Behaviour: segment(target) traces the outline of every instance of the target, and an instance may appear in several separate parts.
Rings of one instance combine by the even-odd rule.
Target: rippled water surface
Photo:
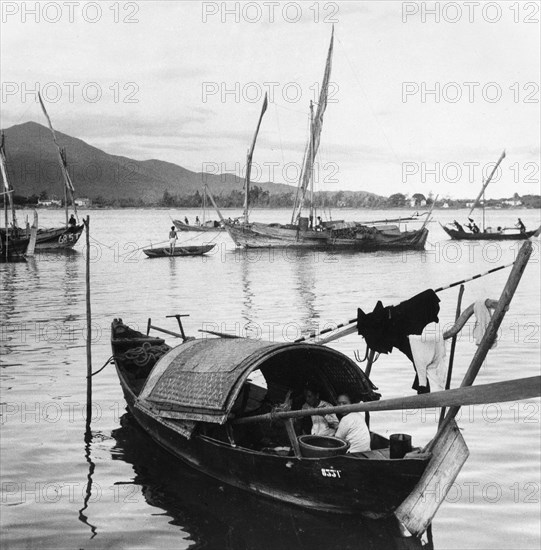
[[[81,242],[71,254],[41,254],[24,264],[0,265],[2,299],[1,430],[0,451],[1,485],[0,520],[2,548],[274,548],[403,548],[390,527],[290,510],[224,487],[187,469],[152,444],[125,413],[125,405],[114,369],[110,366],[93,378],[93,439],[84,443],[86,384],[85,258]],[[437,223],[431,223],[426,252],[368,254],[278,251],[235,252],[226,234],[178,234],[188,245],[213,241],[217,246],[208,257],[146,259],[139,248],[166,240],[172,217],[193,217],[200,212],[157,210],[90,210],[91,225],[92,361],[96,371],[110,358],[109,326],[115,316],[145,331],[149,316],[156,325],[175,331],[175,321],[164,316],[177,313],[190,314],[185,320],[186,333],[197,336],[202,328],[280,341],[356,317],[357,306],[370,311],[378,299],[391,305],[427,288],[436,288],[514,260],[519,243],[463,244],[450,241]],[[464,408],[459,423],[471,453],[469,458],[432,524],[435,549],[498,548],[539,548],[540,536],[540,458],[539,399],[519,402]],[[536,240],[532,257],[502,327],[499,340],[477,379],[484,383],[540,374],[540,243]],[[435,432],[436,411],[372,414],[372,428],[380,433],[411,432],[416,444],[426,443]],[[385,398],[411,394],[412,371],[405,358],[397,351],[376,361],[371,376]],[[507,269],[465,285],[464,306],[482,297],[498,298],[509,273]],[[469,322],[457,344],[453,384],[458,385],[475,350]],[[519,214],[529,229],[540,224],[538,211],[488,211],[488,223],[510,226]],[[440,293],[442,326],[452,322],[456,309],[457,288]],[[332,345],[352,357],[355,351],[365,352],[362,338],[352,335]],[[342,211],[334,214],[349,220],[390,218],[401,213]],[[287,222],[288,211],[254,211],[253,220]],[[60,211],[40,211],[41,225],[55,225],[63,220]],[[466,212],[437,212],[439,221],[463,220]]]

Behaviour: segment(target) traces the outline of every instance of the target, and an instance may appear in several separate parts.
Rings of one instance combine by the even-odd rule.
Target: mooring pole
[[[447,375],[445,388],[446,390],[450,389],[453,367],[455,351],[458,333],[452,337],[449,362]],[[461,312],[462,299],[465,288],[463,284],[459,287],[459,293],[457,303],[455,318],[455,323],[457,322],[460,316]],[[441,426],[445,416],[446,408],[442,407],[439,421],[438,426]]]
[[[86,228],[86,313],[87,335],[86,345],[87,365],[87,391],[86,414],[86,439],[91,435],[90,427],[92,412],[92,370],[91,347],[91,338],[92,334],[91,325],[91,312],[90,289],[90,233],[89,229],[90,223],[90,216],[88,215],[85,222]]]

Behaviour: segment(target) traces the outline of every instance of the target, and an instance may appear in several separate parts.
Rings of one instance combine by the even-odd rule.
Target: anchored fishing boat
[[[33,255],[35,246],[37,230],[37,213],[34,213],[34,223],[32,228],[23,229],[18,226],[13,196],[14,191],[8,175],[6,154],[5,153],[5,136],[3,131],[0,135],[0,171],[2,176],[3,188],[2,192],[4,208],[4,227],[0,229],[0,261],[5,262],[10,262],[25,261],[27,256]]]
[[[147,334],[133,330],[117,318],[112,323],[111,344],[118,377],[130,412],[143,429],[160,445],[193,468],[225,483],[261,496],[312,510],[378,517],[394,514],[412,534],[419,535],[425,531],[470,453],[453,419],[462,405],[499,402],[540,396],[540,377],[470,387],[494,341],[532,250],[532,242],[525,242],[518,255],[500,299],[493,304],[494,312],[460,388],[404,398],[382,400],[365,372],[341,352],[311,341],[288,343],[267,342],[214,333],[222,337],[197,340],[186,336],[178,315],[180,334],[148,324]],[[410,447],[406,435],[388,438],[370,432],[370,447],[360,452],[348,452],[348,442],[336,437],[301,435],[303,419],[334,414],[433,407],[449,407],[439,426],[436,436],[425,447]],[[319,385],[324,406],[315,408],[300,406],[306,380],[313,380]],[[182,338],[183,343],[175,347],[168,346],[162,338],[148,335],[151,328]],[[331,405],[343,391],[352,396],[354,403],[340,406]]]
[[[78,223],[78,217],[75,199],[75,190],[68,169],[66,153],[65,149],[61,148],[59,144],[50,118],[47,112],[40,94],[38,93],[40,104],[49,126],[58,154],[58,158],[64,182],[65,225],[60,227],[46,228],[39,229],[37,236],[36,249],[42,251],[51,251],[64,250],[73,248],[79,239],[84,229],[84,223]],[[73,210],[73,215],[70,217],[68,205],[68,194]]]
[[[362,252],[368,252],[378,250],[401,250],[405,249],[420,250],[424,249],[428,234],[427,224],[430,216],[428,213],[421,228],[416,230],[402,231],[397,224],[379,226],[373,223],[323,221],[318,217],[315,205],[313,183],[314,165],[320,142],[324,115],[327,105],[333,52],[334,28],[327,56],[323,79],[316,111],[314,115],[314,104],[310,102],[310,135],[302,165],[302,169],[290,223],[286,224],[264,224],[249,221],[249,198],[251,167],[255,145],[262,119],[267,107],[267,97],[265,99],[251,147],[248,151],[245,188],[244,214],[240,223],[226,223],[226,229],[236,245],[244,248],[285,247],[328,249],[345,249]],[[309,187],[310,192],[308,217],[302,215]]]
[[[483,184],[479,194],[473,204],[468,214],[468,224],[463,224],[467,226],[467,231],[463,225],[455,221],[446,225],[440,224],[444,231],[454,240],[489,240],[494,241],[523,240],[528,239],[541,233],[541,226],[537,229],[527,231],[524,225],[520,219],[516,227],[505,227],[501,226],[493,227],[487,227],[485,221],[485,205],[484,194],[486,189],[493,177],[496,171],[507,154],[504,150],[487,179]],[[474,210],[480,203],[482,207],[482,225],[479,229],[471,217]]]
[[[144,254],[150,258],[163,257],[197,256],[200,256],[209,252],[215,247],[214,243],[209,245],[177,246],[173,248],[169,247],[160,247],[143,249]]]

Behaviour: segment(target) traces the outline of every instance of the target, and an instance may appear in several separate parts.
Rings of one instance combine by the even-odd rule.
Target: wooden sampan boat
[[[317,379],[323,389],[321,398],[335,403],[338,394],[346,390],[358,399],[369,401],[378,399],[369,380],[353,361],[331,348],[307,343],[275,343],[237,338],[190,340],[174,348],[165,347],[163,339],[144,335],[115,320],[112,325],[112,346],[117,372],[130,411],[141,426],[157,443],[194,468],[227,484],[280,501],[310,509],[380,517],[392,513],[413,490],[431,459],[431,453],[413,452],[399,459],[389,458],[389,440],[372,433],[372,450],[362,453],[307,458],[296,453],[292,424],[282,421],[245,426],[231,423],[243,416],[271,410],[276,403],[283,402],[289,390],[301,392],[306,381]],[[259,386],[248,381],[257,377],[266,382]]]
[[[144,254],[150,258],[163,257],[193,256],[199,256],[210,252],[215,247],[214,243],[210,245],[176,246],[171,253],[170,247],[161,247],[145,249],[143,250]]]
[[[509,232],[496,232],[480,231],[477,233],[469,232],[455,228],[439,223],[443,229],[452,240],[485,240],[496,241],[519,240],[525,240],[534,236],[538,236],[541,231],[541,227],[536,230],[532,230],[521,232],[517,230]]]

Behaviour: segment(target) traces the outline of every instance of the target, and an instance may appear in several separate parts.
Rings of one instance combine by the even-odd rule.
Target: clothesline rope
[[[511,263],[496,267],[486,272],[475,275],[469,278],[458,281],[445,286],[439,287],[433,291],[437,293],[480,278],[501,270],[513,266],[515,262],[511,262]],[[314,332],[307,336],[298,339],[294,341],[296,343],[312,339],[324,334],[335,331],[353,324],[357,322],[357,317],[337,325],[336,327],[325,329],[319,332]]]

